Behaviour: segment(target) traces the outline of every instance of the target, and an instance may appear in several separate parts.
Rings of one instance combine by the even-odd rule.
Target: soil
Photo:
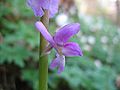
[[[21,75],[20,71],[21,69],[16,66],[12,64],[3,64],[5,65],[0,65],[0,90],[33,90],[28,84],[28,82],[21,79],[20,75]]]

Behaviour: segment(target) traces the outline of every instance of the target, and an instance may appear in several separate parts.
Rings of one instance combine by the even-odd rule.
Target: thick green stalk
[[[48,56],[47,55],[41,56],[42,53],[46,47],[47,43],[43,36],[40,34],[40,52],[39,50],[40,54],[39,57],[40,55],[39,60],[39,90],[47,90],[48,88],[47,83],[48,85]],[[46,10],[45,9],[45,14],[44,15],[41,19],[41,21],[48,30],[49,22],[48,11]]]

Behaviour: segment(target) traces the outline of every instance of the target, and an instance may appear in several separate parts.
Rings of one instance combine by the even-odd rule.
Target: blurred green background
[[[81,31],[75,36],[70,40],[79,43],[83,51],[84,55],[83,57],[66,57],[66,64],[65,71],[59,75],[54,71],[49,70],[48,84],[49,88],[48,90],[120,90],[120,1],[118,0],[61,0],[60,5],[59,12],[54,18],[50,20],[50,26],[49,30],[51,34],[54,34],[55,30],[60,27],[66,24],[74,22],[79,22],[81,25]],[[38,58],[39,52],[39,34],[34,26],[34,22],[40,18],[35,18],[33,13],[31,9],[26,6],[26,0],[0,0],[0,90],[37,90],[38,84],[38,62],[39,56]],[[49,63],[56,56],[53,50],[49,56]]]

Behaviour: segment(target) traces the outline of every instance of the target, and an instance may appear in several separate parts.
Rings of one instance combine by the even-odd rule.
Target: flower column
[[[48,56],[47,55],[41,56],[42,53],[46,47],[47,43],[46,41],[40,33],[40,49],[39,53],[40,51],[39,56],[40,56],[39,59],[39,90],[47,90],[48,87],[47,86],[48,72]],[[49,15],[47,14],[49,14],[48,10],[45,10],[44,14],[41,19],[41,21],[44,25],[47,29],[49,26]]]

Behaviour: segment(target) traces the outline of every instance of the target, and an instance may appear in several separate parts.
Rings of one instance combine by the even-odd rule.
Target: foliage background
[[[77,10],[73,13],[70,11],[63,14],[64,9],[60,9],[59,13],[52,21],[51,19],[50,28],[51,34],[53,34],[55,29],[60,26],[67,23],[76,22],[80,22],[81,26],[81,31],[75,36],[71,39],[71,41],[78,42],[81,47],[83,51],[84,55],[83,57],[74,57],[66,58],[66,67],[64,72],[60,75],[56,74],[56,70],[54,71],[49,70],[49,75],[48,80],[49,86],[49,90],[119,90],[120,88],[120,82],[119,78],[120,70],[120,28],[114,24],[111,20],[108,19],[103,16],[97,16],[78,15],[78,11]],[[24,0],[0,0],[0,90],[37,90],[38,84],[38,59],[39,51],[38,53],[39,43],[39,34],[36,30],[34,26],[34,22],[39,18],[35,18],[32,12],[26,5],[26,1]],[[55,55],[54,51],[52,51],[49,56],[49,63],[55,56]],[[60,22],[62,16],[67,21]],[[69,20],[67,19],[65,18],[69,18]]]

